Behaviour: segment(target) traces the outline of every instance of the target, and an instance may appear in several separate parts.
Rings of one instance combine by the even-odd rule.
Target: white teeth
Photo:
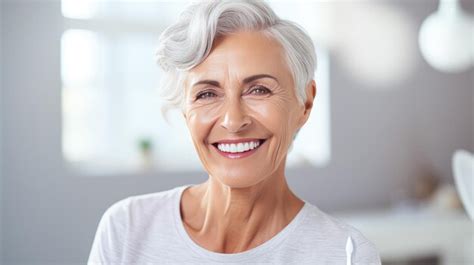
[[[250,145],[248,142],[244,144],[244,148],[245,150],[249,150],[250,149]]]
[[[224,152],[234,153],[238,153],[248,151],[254,149],[260,145],[259,141],[254,141],[256,142],[251,141],[253,142],[249,142],[234,144],[218,144],[218,149]]]
[[[237,148],[235,144],[230,144],[230,152],[233,153],[237,152]]]
[[[242,143],[238,143],[237,146],[237,151],[239,152],[243,152],[244,150],[244,145]]]

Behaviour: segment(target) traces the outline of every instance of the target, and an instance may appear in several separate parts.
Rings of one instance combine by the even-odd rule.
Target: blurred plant
[[[143,138],[139,140],[139,147],[141,152],[146,153],[151,152],[152,150],[152,140],[148,138]]]
[[[151,169],[153,165],[152,154],[153,148],[153,144],[151,139],[149,138],[140,138],[138,141],[138,146],[141,154],[142,164],[143,168],[146,170]]]

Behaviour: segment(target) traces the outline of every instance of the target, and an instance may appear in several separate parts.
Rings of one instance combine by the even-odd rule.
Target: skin
[[[183,113],[196,150],[209,176],[207,182],[185,189],[181,199],[181,213],[184,225],[190,237],[200,246],[211,251],[222,253],[234,253],[246,251],[269,240],[289,224],[305,203],[291,191],[287,183],[284,170],[288,149],[297,130],[303,126],[310,114],[316,92],[315,81],[310,82],[306,88],[307,100],[302,105],[298,102],[295,92],[293,78],[285,60],[283,50],[278,42],[257,31],[241,31],[215,40],[209,56],[200,64],[189,71],[185,84],[185,105]],[[267,139],[252,156],[236,159],[231,159],[220,155],[212,144],[224,139],[250,138]],[[263,77],[244,83],[246,78],[263,74],[274,77]]]

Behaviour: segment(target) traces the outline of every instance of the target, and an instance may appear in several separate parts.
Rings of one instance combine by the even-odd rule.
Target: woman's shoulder
[[[303,233],[308,240],[315,241],[328,247],[337,247],[346,246],[348,239],[350,239],[355,249],[356,264],[377,264],[380,259],[378,251],[374,243],[365,237],[361,231],[349,224],[321,210],[316,206],[307,202],[308,213],[301,227],[300,233]]]
[[[344,237],[351,236],[354,240],[361,241],[368,241],[368,239],[357,229],[351,225],[323,211],[316,206],[312,204],[307,202],[308,206],[308,212],[306,220],[306,225],[308,225],[308,228],[315,228],[317,227],[325,229],[318,229],[319,232],[334,236],[338,236],[339,235]]]
[[[150,217],[150,215],[160,215],[165,211],[172,211],[176,197],[183,186],[182,186],[162,191],[151,193],[130,196],[114,203],[105,211],[104,216],[105,217],[113,219],[117,222],[124,221],[134,221],[143,220],[143,217]]]
[[[134,258],[141,250],[136,247],[143,245],[165,244],[169,238],[173,238],[173,233],[170,228],[173,224],[173,211],[176,211],[176,207],[177,197],[180,193],[182,186],[167,190],[153,193],[131,196],[113,203],[104,213],[99,223],[89,259],[90,264],[124,264],[124,258]],[[158,237],[154,236],[150,237],[151,234],[157,235],[158,233],[162,236]]]

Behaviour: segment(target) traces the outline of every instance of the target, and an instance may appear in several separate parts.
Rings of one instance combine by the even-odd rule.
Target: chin
[[[249,175],[241,172],[241,173],[237,175],[229,174],[228,172],[224,174],[215,174],[210,176],[212,176],[221,183],[229,187],[234,188],[245,188],[254,186],[264,180],[264,178],[258,177],[254,175]],[[255,172],[250,173],[255,175]]]

